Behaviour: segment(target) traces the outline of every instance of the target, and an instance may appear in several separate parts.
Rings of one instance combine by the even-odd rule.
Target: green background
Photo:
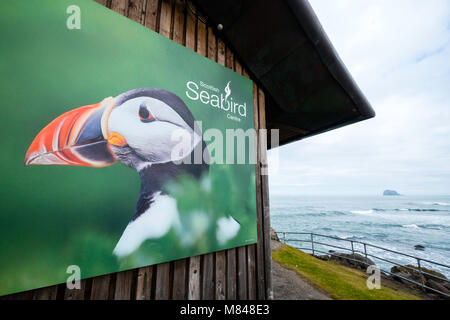
[[[224,214],[232,214],[241,224],[239,235],[221,247],[215,239],[215,229],[211,227],[190,245],[183,245],[173,229],[161,239],[145,242],[137,252],[119,262],[111,252],[134,212],[140,185],[138,173],[120,163],[106,168],[94,168],[63,166],[23,166],[25,153],[34,138],[40,130],[59,115],[76,107],[99,102],[105,97],[114,96],[131,89],[144,87],[168,89],[185,101],[196,119],[203,121],[203,129],[253,128],[252,84],[249,80],[185,48],[130,20],[91,1],[57,0],[1,0],[0,5],[0,135],[1,139],[0,264],[0,295],[61,283],[67,280],[66,268],[70,265],[80,265],[82,278],[85,278],[256,242],[255,165],[212,165],[210,169],[211,188],[206,188],[196,181],[185,179],[179,182],[183,188],[167,187],[177,199],[183,222],[188,231],[195,232],[199,217],[196,212],[206,213],[210,227]],[[187,99],[185,92],[186,82],[190,80],[210,84],[222,90],[230,80],[233,100],[247,103],[247,116],[240,123],[226,119],[227,112]],[[81,30],[70,30],[66,28],[67,6],[77,4],[81,9]]]

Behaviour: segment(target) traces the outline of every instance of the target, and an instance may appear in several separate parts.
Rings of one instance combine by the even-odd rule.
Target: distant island
[[[398,191],[392,190],[386,190],[383,192],[383,196],[400,196],[402,195],[397,192]]]

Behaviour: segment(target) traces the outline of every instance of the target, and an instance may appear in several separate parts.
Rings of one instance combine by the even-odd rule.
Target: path
[[[319,291],[311,285],[294,271],[284,268],[277,261],[272,260],[272,279],[274,298],[276,300],[328,300],[332,299],[325,294]],[[280,242],[272,241],[272,250],[276,250],[281,244]]]

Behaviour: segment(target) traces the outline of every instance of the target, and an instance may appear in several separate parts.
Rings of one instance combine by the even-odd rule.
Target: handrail
[[[301,232],[276,232],[277,234],[279,233],[292,234],[303,234],[319,236],[329,238],[356,243],[364,244],[372,247],[399,254],[415,259],[419,259],[422,261],[428,262],[434,264],[444,267],[450,268],[450,266],[433,261],[422,258],[404,253],[400,252],[390,249],[371,244],[357,240],[350,240],[337,237],[333,236],[324,235],[315,233]],[[309,242],[311,241],[306,241]]]
[[[311,243],[311,248],[296,247],[299,249],[304,250],[310,250],[314,256],[316,252],[338,257],[348,260],[357,262],[369,266],[368,262],[354,259],[356,253],[364,254],[365,258],[371,257],[392,264],[396,266],[400,266],[419,273],[421,279],[420,283],[397,274],[392,273],[391,271],[380,269],[383,272],[394,276],[421,287],[423,290],[426,289],[450,298],[450,295],[436,289],[430,287],[425,284],[425,275],[443,281],[450,283],[449,279],[438,276],[422,270],[421,261],[450,269],[450,266],[445,264],[422,258],[390,249],[364,242],[356,240],[343,239],[338,237],[308,232],[276,232],[277,236],[279,234],[283,235],[282,241],[285,243],[290,242],[294,242]],[[367,248],[371,248],[370,247],[400,255],[410,258],[415,259],[417,267],[402,265],[394,261],[384,258],[375,255],[367,252]],[[342,247],[337,245],[314,240],[314,236],[349,242],[351,245],[351,249]],[[342,256],[329,251],[325,252],[314,246],[316,245],[349,251],[350,251],[353,258]],[[302,239],[286,238],[286,235],[309,235],[308,240]],[[355,249],[354,244],[362,244],[365,252]]]

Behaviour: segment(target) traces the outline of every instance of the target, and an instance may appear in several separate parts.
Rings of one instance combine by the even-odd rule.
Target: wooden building
[[[94,0],[100,4],[125,16],[196,52],[253,80],[254,123],[256,129],[279,129],[281,145],[374,116],[374,112],[337,55],[306,0],[229,0],[225,1],[209,0]],[[8,299],[246,299],[272,299],[268,176],[259,174],[266,164],[267,143],[257,140],[257,160],[256,173],[258,240],[257,244],[222,251],[84,280],[81,290],[67,290],[65,284],[30,291],[4,297]]]

